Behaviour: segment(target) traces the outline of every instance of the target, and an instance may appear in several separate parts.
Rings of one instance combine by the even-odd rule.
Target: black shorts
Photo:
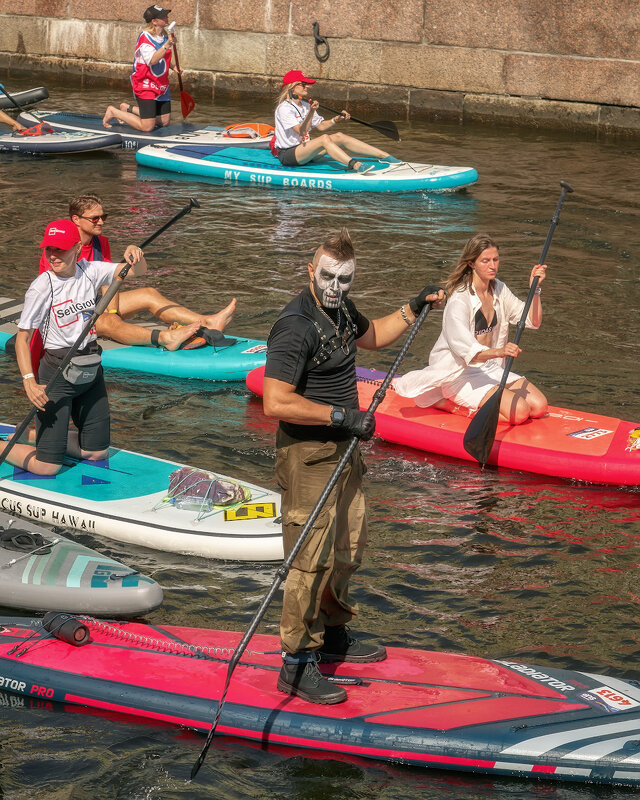
[[[171,104],[170,100],[160,101],[153,99],[143,99],[135,97],[140,113],[140,119],[154,119],[159,116],[165,115],[171,113]]]
[[[91,384],[72,385],[61,376],[49,394],[49,400],[44,411],[38,411],[36,418],[36,456],[39,461],[54,464],[62,464],[67,448],[67,439],[70,419],[79,430],[79,442],[82,449],[92,451],[99,451],[107,449],[110,443],[110,414],[106,387],[101,366],[96,378]],[[60,362],[48,357],[46,352],[41,361],[38,372],[38,383],[46,385],[56,372]]]
[[[295,167],[300,166],[295,156],[297,145],[282,149],[278,148],[277,155],[280,162],[283,166],[290,167]]]

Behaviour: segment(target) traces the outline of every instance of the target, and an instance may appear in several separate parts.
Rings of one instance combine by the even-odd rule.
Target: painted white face
[[[339,261],[324,253],[320,257],[314,273],[314,289],[316,296],[325,308],[338,308],[351,287],[355,272],[355,260]]]

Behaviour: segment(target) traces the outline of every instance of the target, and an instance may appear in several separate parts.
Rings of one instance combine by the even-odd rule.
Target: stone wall
[[[384,108],[398,118],[423,118],[451,121],[475,120],[640,133],[640,5],[637,0],[466,0],[279,0],[173,0],[171,18],[178,23],[180,65],[188,72],[190,86],[219,97],[274,96],[283,73],[295,67],[323,81],[313,94],[338,103],[348,101],[353,111]],[[11,74],[40,71],[51,81],[59,78],[115,84],[127,81],[135,38],[145,5],[123,0],[0,0],[0,66]],[[330,42],[330,57],[324,64],[315,59],[312,22]]]

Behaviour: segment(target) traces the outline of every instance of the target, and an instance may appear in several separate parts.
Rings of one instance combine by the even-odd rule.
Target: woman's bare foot
[[[102,121],[103,127],[110,129],[113,126],[108,122],[114,118],[114,113],[115,109],[111,106],[109,106],[106,111]]]
[[[233,299],[226,307],[216,314],[204,316],[202,318],[202,325],[207,328],[222,331],[230,322],[236,310],[236,298]]]
[[[161,346],[170,351],[175,351],[197,332],[201,326],[199,321],[170,330],[163,331],[159,334],[158,341]]]
[[[468,417],[473,415],[473,412],[467,407],[456,404],[451,400],[447,398],[444,398],[436,402],[432,407],[441,410],[454,414]]]

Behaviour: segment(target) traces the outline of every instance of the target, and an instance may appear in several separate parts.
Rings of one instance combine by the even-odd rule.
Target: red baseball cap
[[[55,247],[63,250],[67,250],[73,247],[76,243],[80,241],[80,235],[77,226],[69,219],[59,219],[48,224],[45,230],[43,239],[39,248],[51,247]]]
[[[282,82],[282,87],[283,87],[289,84],[303,83],[310,84],[314,84],[317,80],[309,78],[306,78],[302,71],[298,70],[291,70],[284,75]]]

